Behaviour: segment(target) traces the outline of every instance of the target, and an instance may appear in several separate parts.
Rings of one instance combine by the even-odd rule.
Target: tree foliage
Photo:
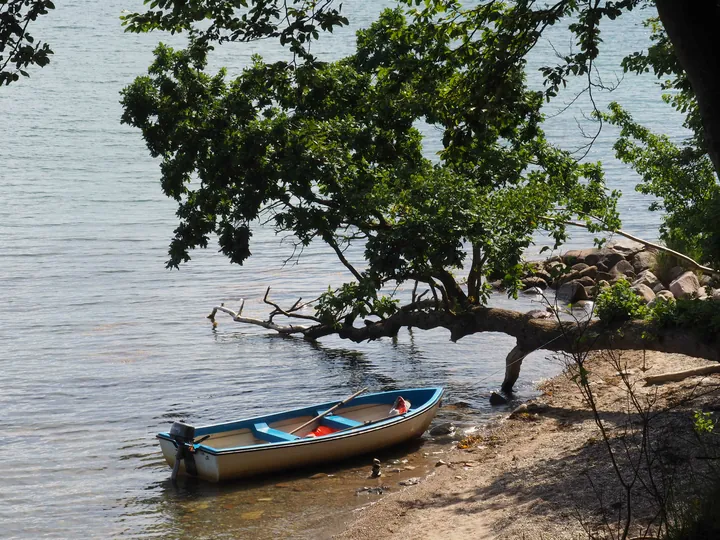
[[[252,231],[260,219],[271,219],[277,231],[293,233],[301,246],[318,239],[332,246],[357,283],[323,294],[317,312],[336,321],[372,313],[383,317],[394,308],[377,293],[385,284],[412,281],[427,282],[450,311],[486,301],[488,293],[480,278],[490,271],[503,274],[511,288],[516,288],[523,268],[522,255],[539,229],[546,229],[560,245],[567,235],[562,223],[573,217],[590,221],[590,215],[616,225],[615,194],[607,193],[599,164],[581,164],[546,140],[541,128],[544,93],[526,87],[524,55],[540,35],[527,25],[558,18],[563,12],[534,12],[528,5],[493,2],[468,11],[455,2],[428,3],[422,10],[386,9],[375,24],[358,33],[356,54],[333,62],[319,61],[306,48],[318,30],[298,23],[316,3],[302,3],[298,10],[286,14],[285,24],[296,29],[291,38],[277,27],[266,27],[267,36],[280,36],[293,52],[292,61],[268,63],[257,56],[238,78],[229,81],[224,70],[214,74],[205,72],[211,42],[257,37],[258,29],[249,24],[251,11],[215,21],[209,31],[179,26],[177,20],[190,20],[176,4],[170,13],[127,17],[131,30],[147,29],[148,19],[157,27],[190,31],[190,47],[179,52],[161,44],[147,76],[140,77],[123,92],[124,121],[141,129],[152,155],[161,158],[163,192],[177,201],[180,222],[171,245],[169,267],[188,261],[191,248],[205,247],[216,232],[222,252],[240,265],[250,254]],[[420,121],[441,131],[443,148],[435,160],[426,158]],[[364,268],[357,268],[342,255],[350,242],[365,243]],[[467,289],[463,289],[456,273],[468,271]],[[257,2],[252,9],[268,9],[268,3]],[[343,18],[335,12],[332,24],[340,24]]]
[[[663,223],[659,234],[668,245],[701,261],[713,264],[720,262],[720,187],[718,173],[709,157],[704,127],[695,93],[664,28],[657,17],[651,17],[646,23],[652,30],[651,39],[653,43],[646,52],[636,52],[626,56],[622,64],[626,71],[638,73],[652,72],[662,81],[661,86],[666,92],[663,97],[664,101],[685,116],[684,126],[690,134],[681,144],[673,143],[667,135],[656,134],[646,127],[640,125],[617,103],[610,104],[610,113],[602,115],[605,119],[621,128],[620,136],[614,147],[618,158],[632,166],[642,176],[642,183],[636,187],[639,192],[655,196],[657,200],[651,203],[650,210],[663,212]]]
[[[21,76],[28,77],[27,68],[33,65],[43,67],[49,63],[49,56],[53,53],[48,44],[35,40],[34,36],[29,33],[30,24],[35,22],[41,15],[45,15],[55,7],[53,2],[49,0],[0,0],[0,86],[7,85],[18,80]]]

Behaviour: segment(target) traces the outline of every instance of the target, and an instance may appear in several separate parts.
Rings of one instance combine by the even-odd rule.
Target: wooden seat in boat
[[[268,424],[263,422],[264,423],[257,423],[253,424],[252,429],[253,434],[256,438],[270,442],[274,442],[293,441],[298,439],[298,436],[269,427]]]
[[[361,422],[344,417],[335,415],[329,415],[322,418],[322,423],[327,426],[339,430],[352,428],[357,427],[364,425],[363,422]]]

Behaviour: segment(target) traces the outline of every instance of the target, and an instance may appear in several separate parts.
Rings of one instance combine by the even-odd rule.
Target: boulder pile
[[[657,254],[655,250],[638,245],[631,247],[619,245],[597,249],[569,250],[561,256],[554,256],[544,261],[530,262],[530,271],[522,280],[524,290],[528,292],[540,292],[537,290],[555,289],[557,299],[563,302],[572,303],[591,300],[601,288],[611,285],[622,279],[629,281],[633,289],[646,303],[650,303],[658,296],[678,298],[696,297],[702,299],[709,297],[720,300],[720,290],[714,291],[711,287],[711,278],[704,276],[699,279],[695,273],[678,266],[665,273],[669,276],[663,281],[653,273],[657,263]],[[493,282],[496,287],[500,287],[500,282]]]

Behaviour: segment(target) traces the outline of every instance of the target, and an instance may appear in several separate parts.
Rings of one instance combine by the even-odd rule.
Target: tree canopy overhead
[[[183,1],[156,0],[148,12],[123,17],[128,31],[162,30],[189,34],[189,46],[182,51],[159,45],[151,68],[123,91],[123,121],[140,129],[153,156],[161,158],[162,190],[177,202],[179,223],[169,249],[169,268],[189,260],[191,249],[208,246],[214,235],[230,261],[241,264],[251,255],[253,226],[268,219],[278,232],[293,234],[301,246],[317,240],[329,244],[348,271],[349,283],[319,296],[310,327],[286,326],[281,331],[313,337],[334,333],[360,340],[391,334],[404,324],[423,327],[447,326],[469,314],[492,315],[482,307],[490,294],[483,276],[501,276],[513,293],[525,268],[522,255],[539,229],[548,232],[557,247],[567,238],[566,223],[577,220],[593,231],[618,229],[617,194],[607,192],[600,163],[581,163],[546,140],[542,129],[544,101],[554,98],[572,75],[586,78],[589,93],[594,90],[593,64],[602,46],[600,26],[642,3],[638,0],[576,2],[568,0],[541,6],[527,0],[513,2],[489,1],[465,8],[455,0],[412,2],[383,12],[369,28],[358,32],[355,54],[329,63],[313,56],[311,43],[348,22],[333,1],[308,0],[285,3],[268,0]],[[703,169],[713,184],[713,136],[699,98],[678,62],[672,63],[672,41],[659,30],[656,47],[647,54],[629,55],[625,69],[676,75],[674,105],[689,112],[688,125],[695,128],[696,158],[708,160]],[[238,78],[207,71],[207,58],[213,48],[229,41],[241,42],[275,38],[289,51],[289,60],[269,63],[257,56]],[[542,69],[546,84],[542,91],[527,88],[525,58],[548,26],[564,23],[574,36],[578,49]],[[618,152],[642,171],[641,155],[644,149],[631,141],[644,136],[618,106],[606,119],[625,126]],[[386,286],[405,282],[426,283],[436,299],[401,307],[379,292]],[[423,121],[442,133],[442,149],[436,159],[427,159],[418,125]],[[364,244],[365,262],[357,266],[343,256],[348,244]],[[668,196],[665,208],[682,223],[682,203]],[[296,305],[287,311],[277,306],[266,327],[279,329],[271,320],[275,315],[298,316]],[[357,329],[354,320],[373,314],[382,320]],[[467,333],[499,328],[492,322],[466,328]],[[653,174],[647,191],[664,196]]]

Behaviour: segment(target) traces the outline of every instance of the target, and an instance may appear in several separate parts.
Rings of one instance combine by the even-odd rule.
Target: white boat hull
[[[212,449],[199,444],[193,454],[198,478],[216,482],[339,460],[371,452],[398,444],[420,436],[426,431],[435,415],[440,404],[439,398],[430,406],[413,414],[409,413],[391,420],[318,438],[302,438],[295,441],[276,444],[258,444],[227,448],[215,448],[221,443],[223,438],[236,440],[251,437],[245,430],[222,435]],[[170,467],[174,466],[177,449],[174,441],[159,437],[160,443],[164,457]],[[368,415],[369,408],[350,410],[342,415],[362,420],[363,414]],[[300,425],[304,418],[298,418],[276,427],[283,428],[290,432],[294,425]],[[180,473],[185,474],[185,462],[181,461]]]

